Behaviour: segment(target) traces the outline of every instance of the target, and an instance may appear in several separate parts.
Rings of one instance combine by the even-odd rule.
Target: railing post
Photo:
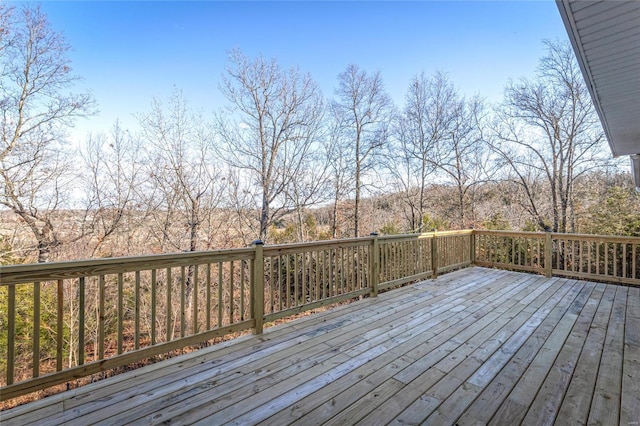
[[[438,266],[437,239],[437,231],[434,230],[433,235],[431,246],[431,256],[432,274],[432,278],[434,279],[438,277]]]
[[[544,268],[546,277],[552,277],[552,236],[551,232],[545,232],[545,249]]]
[[[253,273],[252,280],[252,290],[253,294],[252,301],[252,315],[255,321],[254,334],[262,334],[264,322],[264,266],[263,247],[264,243],[260,240],[256,240],[252,244],[255,250]]]
[[[378,232],[373,232],[369,235],[373,237],[372,242],[371,254],[370,259],[370,268],[371,290],[370,297],[377,297],[378,293],[379,279],[380,270],[379,255],[379,249]]]
[[[475,252],[476,254],[475,245],[475,232],[473,228],[471,228],[471,233],[469,234],[470,240],[470,254],[469,252],[470,258],[470,265],[474,265],[475,263]]]

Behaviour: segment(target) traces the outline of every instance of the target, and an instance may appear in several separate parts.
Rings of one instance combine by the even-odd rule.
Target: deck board
[[[620,286],[617,289],[610,317],[608,322],[604,346],[596,383],[594,395],[588,420],[588,424],[595,424],[606,425],[619,423],[620,412],[623,350],[624,340],[624,327],[628,287]]]
[[[441,424],[445,425],[586,423],[603,424],[633,424],[640,421],[639,385],[640,369],[640,289],[475,267],[468,268],[307,317],[266,329],[264,335],[243,337],[162,362],[0,413],[2,425],[53,424],[260,424],[264,425],[307,424]]]
[[[623,362],[622,385],[620,424],[626,425],[630,425],[636,422],[640,419],[640,382],[639,378],[640,366],[640,288],[629,288],[628,299],[624,343],[624,357]]]
[[[570,288],[557,281],[554,294],[549,291],[542,292],[507,324],[495,333],[480,347],[471,355],[472,363],[467,359],[446,377],[428,393],[443,402],[425,421],[430,424],[444,424],[453,423],[478,396],[516,351],[527,339]],[[451,381],[450,376],[460,379]],[[441,387],[447,390],[444,392],[440,391]]]
[[[519,348],[515,354],[494,377],[488,385],[484,387],[478,397],[458,420],[458,425],[475,424],[487,424],[509,394],[527,367],[539,352],[543,346],[547,342],[560,346],[570,331],[577,318],[576,314],[571,312],[573,307],[580,309],[584,306],[594,285],[580,286],[575,284],[571,291],[567,292],[562,301],[558,303],[526,342]],[[574,304],[567,305],[572,299]]]

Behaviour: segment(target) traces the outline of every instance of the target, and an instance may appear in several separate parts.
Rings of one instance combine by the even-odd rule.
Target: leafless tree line
[[[315,206],[328,210],[327,237],[360,236],[375,229],[363,222],[363,199],[375,195],[393,193],[403,215],[402,229],[413,232],[430,231],[429,213],[435,201],[430,194],[436,185],[450,188],[448,203],[455,206],[446,220],[459,229],[477,225],[482,219],[475,210],[485,182],[504,182],[510,190],[502,194],[542,230],[573,231],[577,180],[594,171],[613,166],[604,146],[604,137],[569,44],[549,41],[535,78],[507,83],[503,103],[491,108],[480,96],[464,97],[446,73],[418,74],[410,81],[402,107],[395,106],[385,88],[381,74],[350,64],[338,75],[333,96],[325,98],[311,75],[263,57],[248,57],[239,50],[231,50],[218,92],[226,99],[226,107],[210,116],[192,109],[180,90],[152,101],[149,110],[137,113],[138,129],[124,129],[116,122],[110,132],[91,134],[78,154],[64,142],[66,132],[75,119],[95,113],[94,101],[88,93],[68,93],[78,81],[67,56],[70,47],[60,33],[51,28],[38,6],[12,7],[0,3],[0,104],[2,112],[2,141],[0,147],[0,204],[17,216],[29,233],[39,262],[48,261],[51,252],[65,243],[84,247],[81,257],[136,254],[143,245],[146,252],[189,251],[245,244],[257,238],[269,242],[272,230],[285,220],[294,221],[297,241],[310,237],[305,233],[306,211]]]

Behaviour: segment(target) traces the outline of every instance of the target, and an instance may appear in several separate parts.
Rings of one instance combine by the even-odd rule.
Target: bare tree
[[[308,74],[301,75],[297,69],[283,70],[275,60],[267,60],[261,56],[251,60],[238,50],[229,52],[229,65],[220,89],[229,102],[226,116],[221,114],[218,121],[218,133],[222,143],[221,153],[231,166],[244,170],[251,180],[255,206],[259,209],[259,229],[256,236],[263,240],[267,239],[269,226],[276,220],[296,207],[288,203],[294,200],[286,195],[291,193],[292,183],[300,181],[305,174],[306,161],[314,150],[318,149],[316,138],[323,114],[323,101],[318,87]],[[306,196],[302,201],[306,202],[312,198]]]
[[[145,146],[143,150],[145,163],[146,185],[142,186],[148,209],[148,218],[156,225],[150,229],[159,245],[160,251],[172,250],[195,251],[200,248],[199,242],[204,241],[207,249],[211,247],[214,231],[222,224],[216,219],[215,214],[224,190],[225,179],[216,163],[212,148],[213,144],[213,136],[210,131],[211,126],[206,123],[200,115],[191,112],[181,92],[175,91],[167,102],[156,99],[152,103],[151,111],[138,116],[142,131],[140,136]]]
[[[354,188],[354,236],[359,236],[360,203],[363,191],[368,180],[367,174],[373,170],[376,165],[375,159],[381,152],[388,138],[389,127],[393,113],[392,101],[386,92],[379,72],[370,75],[365,71],[353,64],[348,66],[338,77],[338,87],[335,92],[336,98],[331,107],[333,117],[339,125],[339,137],[342,153],[347,157],[347,162],[353,165],[352,171]]]
[[[441,72],[437,72],[429,78],[423,73],[414,77],[406,95],[404,108],[394,121],[393,138],[387,153],[387,168],[395,184],[410,229],[416,232],[424,232],[429,199],[428,195],[435,181],[455,187],[455,201],[441,200],[439,208],[448,203],[447,217],[455,216],[455,224],[459,227],[467,227],[474,223],[473,202],[477,186],[487,180],[490,173],[486,166],[488,154],[483,138],[487,111],[478,96],[468,100],[460,95],[447,75]]]
[[[3,52],[11,46],[15,41],[16,36],[14,31],[11,30],[12,27],[16,25],[13,14],[14,10],[14,7],[10,7],[5,4],[0,4],[0,52]],[[2,71],[3,75],[9,71],[3,65]]]
[[[438,144],[436,151],[436,166],[444,175],[445,181],[451,182],[455,189],[456,195],[454,204],[456,213],[456,223],[459,228],[465,228],[473,225],[475,221],[474,208],[476,190],[479,185],[486,182],[494,176],[493,164],[489,161],[490,153],[485,139],[486,129],[486,110],[482,101],[477,96],[469,100],[456,96],[453,105],[450,127],[445,139]]]
[[[285,191],[286,198],[288,199],[288,204],[292,205],[295,211],[296,233],[297,241],[302,242],[308,239],[305,230],[305,218],[304,213],[306,208],[317,205],[330,199],[331,183],[328,179],[331,171],[329,157],[325,156],[325,152],[318,150],[314,150],[314,152],[306,156],[303,162],[302,168],[305,172],[292,178]]]
[[[433,179],[432,175],[438,165],[437,151],[445,139],[449,137],[455,121],[456,103],[456,93],[445,74],[439,72],[430,78],[423,73],[414,77],[405,96],[405,107],[394,122],[393,141],[389,146],[387,154],[387,168],[393,179],[401,199],[405,207],[405,215],[413,232],[424,232],[424,222],[427,206],[427,190]]]
[[[64,143],[66,131],[76,118],[90,114],[93,103],[90,95],[67,92],[79,79],[72,72],[67,54],[70,48],[62,35],[52,29],[45,16],[37,6],[26,5],[18,10],[0,4],[0,18],[2,22],[0,33],[0,107],[2,127],[2,141],[0,147],[0,173],[2,185],[0,192],[0,203],[15,212],[28,227],[37,244],[38,262],[48,261],[51,250],[61,245],[64,239],[56,230],[54,214],[66,202],[71,182],[69,152]]]
[[[338,117],[332,117],[331,124],[331,128],[328,139],[325,143],[326,158],[328,159],[330,172],[329,179],[331,186],[330,194],[332,195],[331,224],[330,226],[331,236],[335,239],[339,237],[340,219],[340,204],[347,196],[353,186],[353,165],[350,161],[350,149],[342,138],[341,133],[342,125]]]
[[[149,237],[158,244],[155,249],[162,252],[178,250],[188,252],[212,248],[217,229],[224,225],[216,213],[225,189],[225,179],[215,160],[211,124],[205,122],[201,116],[192,112],[180,91],[175,91],[167,101],[156,99],[152,102],[151,110],[138,116],[141,129],[140,138],[144,145],[141,154],[144,164],[145,184],[140,186],[141,198],[145,200]],[[184,313],[191,310],[194,299],[195,266],[191,265],[186,268],[184,279],[184,298],[187,302],[186,310],[182,310],[178,305],[171,307],[174,322],[181,317],[184,325],[190,320]],[[173,291],[171,283],[167,283],[166,291]]]
[[[137,188],[142,184],[142,162],[138,160],[141,147],[139,141],[115,122],[109,135],[104,134],[90,135],[82,152],[82,156],[85,164],[84,169],[88,171],[85,177],[84,187],[86,192],[87,204],[91,212],[91,226],[93,230],[93,238],[90,243],[92,257],[99,253],[107,240],[114,237],[119,231],[126,226],[138,228],[134,224],[137,218],[136,212],[141,206],[137,192]],[[124,254],[110,252],[110,255],[120,255]]]
[[[225,242],[233,244],[239,239],[239,245],[246,246],[256,238],[256,223],[259,223],[255,214],[255,195],[252,190],[251,179],[244,170],[236,168],[230,168],[227,172],[227,179],[226,194],[223,200],[223,207],[226,214],[226,225],[224,229],[226,233]]]
[[[524,79],[517,83],[511,83],[506,87],[504,101],[498,111],[492,148],[499,155],[501,164],[508,168],[511,180],[519,186],[522,192],[523,205],[541,229],[551,229],[557,232],[573,231],[574,182],[588,171],[602,167],[606,164],[607,151],[604,145],[604,136],[573,52],[569,44],[564,42],[546,42],[547,54],[541,60],[535,80]]]

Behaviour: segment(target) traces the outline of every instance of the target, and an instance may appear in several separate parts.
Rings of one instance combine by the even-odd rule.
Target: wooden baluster
[[[431,256],[432,274],[432,278],[435,278],[434,279],[438,277],[438,257],[437,236],[435,231],[431,240]]]
[[[117,353],[120,354],[123,352],[124,312],[124,290],[123,288],[124,284],[123,273],[117,273],[117,283],[118,287],[117,292],[117,333]]]
[[[218,317],[217,326],[218,328],[222,327],[224,323],[223,320],[223,310],[224,306],[223,289],[223,262],[218,262],[218,282],[217,286],[218,310]]]
[[[206,286],[206,325],[207,331],[211,329],[211,283],[212,285],[211,276],[211,263],[207,263]]]
[[[8,286],[8,321],[7,362],[6,380],[8,385],[13,384],[14,380],[15,347],[15,333],[16,307],[15,303],[16,299],[16,286],[12,284]]]
[[[553,251],[552,246],[553,242],[552,235],[549,231],[545,235],[545,240],[544,248],[545,250],[544,261],[545,277],[552,277],[553,259],[552,261]]]
[[[98,359],[104,359],[105,351],[105,296],[105,276],[101,274],[98,278],[99,308],[99,313],[98,336]]]
[[[78,365],[83,365],[85,357],[85,277],[81,277],[78,281],[78,291],[79,297],[78,316]]]
[[[56,333],[56,371],[61,371],[63,368],[63,347],[64,337],[63,333],[64,317],[64,285],[63,280],[57,280],[57,311],[56,326],[57,324]],[[8,358],[11,359],[10,355]]]
[[[166,331],[165,342],[171,341],[172,329],[172,323],[171,325],[172,317],[171,297],[172,289],[172,272],[171,268],[166,268],[166,305],[165,310],[166,316],[165,320],[166,324]]]
[[[193,270],[192,295],[192,334],[197,334],[199,330],[198,317],[199,310],[198,303],[198,291],[199,269],[198,265],[193,265],[194,272]]]
[[[34,282],[33,303],[33,351],[33,377],[39,377],[40,357],[40,337],[41,315],[41,286],[40,282]]]
[[[140,345],[140,302],[141,304],[140,295],[140,271],[135,271],[135,288],[134,290],[135,294],[135,298],[134,330],[134,345],[135,349],[139,349]]]
[[[150,331],[151,335],[151,345],[156,345],[156,312],[157,308],[156,304],[157,290],[157,270],[153,269],[151,272],[151,327]]]

